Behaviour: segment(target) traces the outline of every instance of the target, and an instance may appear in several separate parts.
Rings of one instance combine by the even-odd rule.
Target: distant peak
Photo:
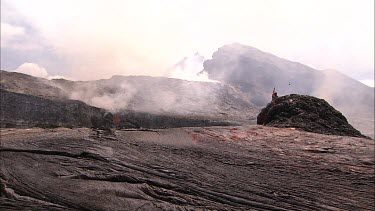
[[[248,45],[243,44],[236,42],[232,42],[234,43],[224,45],[223,48],[238,48],[249,49],[261,51],[259,49]]]

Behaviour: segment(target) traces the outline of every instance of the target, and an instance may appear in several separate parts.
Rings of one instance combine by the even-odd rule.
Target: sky
[[[252,46],[280,57],[299,62],[320,70],[333,68],[374,87],[374,0],[233,0],[229,1],[207,0],[88,0],[1,0],[1,69],[12,71],[31,72],[47,78],[62,77],[77,80],[90,80],[110,77],[114,75],[141,75],[164,76],[168,70],[184,57],[194,55],[197,51],[207,59],[221,46],[235,42]]]

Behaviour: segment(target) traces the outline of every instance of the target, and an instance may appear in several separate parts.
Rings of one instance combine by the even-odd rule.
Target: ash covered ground
[[[300,131],[290,128],[274,128],[262,126],[206,127],[163,129],[143,131],[133,130],[116,130],[113,135],[85,128],[68,129],[64,128],[50,129],[33,128],[29,129],[1,129],[1,210],[240,210],[370,210],[374,208],[374,141],[370,139],[318,134]]]

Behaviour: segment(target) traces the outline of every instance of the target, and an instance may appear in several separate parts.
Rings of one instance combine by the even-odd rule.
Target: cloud
[[[1,22],[1,46],[4,47],[8,47],[11,42],[15,39],[21,36],[24,36],[25,34],[25,30],[23,27],[11,25],[11,24]]]
[[[360,82],[368,86],[373,87],[375,86],[375,82],[374,79],[368,79],[364,80],[360,80]]]
[[[35,63],[25,62],[16,69],[12,71],[15,72],[26,74],[29,75],[36,77],[48,79],[50,80],[55,79],[59,79],[74,80],[74,79],[69,77],[58,75],[49,75],[46,69]]]
[[[22,27],[18,26],[14,26],[10,24],[6,23],[1,23],[1,35],[2,39],[10,39],[15,36],[24,35],[25,33],[25,29]]]
[[[14,1],[5,1],[7,0],[1,2],[1,43],[0,47],[1,51],[1,69],[10,71],[15,69],[21,65],[30,61],[44,67],[46,69],[51,70],[50,74],[56,74],[65,75],[67,71],[64,71],[68,66],[61,55],[57,55],[53,44],[52,44],[41,34],[41,30],[36,23],[23,12],[13,5]]]
[[[53,79],[59,79],[74,80],[74,79],[69,77],[58,75],[49,75],[49,74],[45,68],[35,63],[31,63],[27,62],[28,63],[24,63],[17,68],[18,69],[12,70],[15,72],[21,73],[29,75],[36,77],[45,78],[50,80]]]
[[[23,26],[8,24],[10,23],[1,22],[1,47],[19,51],[29,51],[38,50],[42,48],[37,39],[30,32],[28,33],[26,32],[26,28]]]
[[[208,59],[218,47],[228,43],[238,42],[255,47],[287,59],[307,64],[312,64],[320,69],[335,68],[347,72],[356,72],[359,68],[365,70],[373,70],[374,46],[374,2],[370,0],[357,1],[353,0],[333,0],[329,1],[319,0],[286,0],[282,1],[272,0],[253,1],[247,0],[230,1],[196,0],[162,1],[130,0],[86,1],[68,0],[58,1],[32,0],[4,0],[5,4],[11,5],[15,9],[39,31],[41,37],[31,37],[37,42],[28,42],[51,46],[57,57],[64,59],[65,63],[60,68],[65,72],[59,74],[83,80],[107,78],[114,74],[129,75],[145,75],[160,76],[178,60],[198,50]],[[2,4],[2,21],[8,21],[3,18],[3,14],[10,14],[5,11]],[[25,45],[19,45],[14,47],[20,48]],[[12,18],[18,15],[13,12]],[[25,35],[30,36],[27,29]],[[42,49],[46,52],[50,49]]]
[[[33,63],[25,63],[21,65],[13,72],[17,72],[29,75],[36,77],[47,78],[48,76],[48,74],[45,68],[41,67],[37,64]]]

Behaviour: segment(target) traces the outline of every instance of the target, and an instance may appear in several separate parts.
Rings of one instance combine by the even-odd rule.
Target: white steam
[[[76,82],[80,83],[70,91],[70,98],[75,100],[79,100],[84,102],[95,107],[104,108],[111,111],[115,111],[128,108],[128,103],[138,91],[130,85],[125,83],[118,84],[114,83],[110,84],[99,84],[91,82]]]
[[[324,76],[320,82],[318,87],[313,94],[313,95],[326,100],[327,101],[338,110],[344,114],[348,120],[355,128],[359,130],[363,133],[367,135],[373,136],[374,126],[374,115],[373,111],[374,105],[373,98],[374,100],[374,92],[370,89],[364,85],[335,70],[323,70]]]
[[[112,112],[117,112],[125,110],[157,114],[170,115],[217,117],[223,117],[236,116],[239,118],[248,118],[242,111],[249,111],[246,113],[252,114],[252,104],[248,101],[239,96],[237,91],[221,83],[211,83],[194,81],[190,81],[161,77],[137,76],[114,76],[109,79],[94,81],[79,82],[59,81],[61,87],[71,99],[79,100],[93,106],[103,108]]]
[[[374,79],[366,79],[364,80],[360,80],[360,82],[368,86],[373,87],[375,86],[375,82]]]
[[[219,81],[209,79],[208,74],[207,72],[203,71],[203,63],[205,60],[205,58],[197,52],[192,56],[183,58],[182,60],[173,66],[173,68],[166,73],[165,76],[171,78],[175,78],[190,81],[212,82],[217,82]]]

